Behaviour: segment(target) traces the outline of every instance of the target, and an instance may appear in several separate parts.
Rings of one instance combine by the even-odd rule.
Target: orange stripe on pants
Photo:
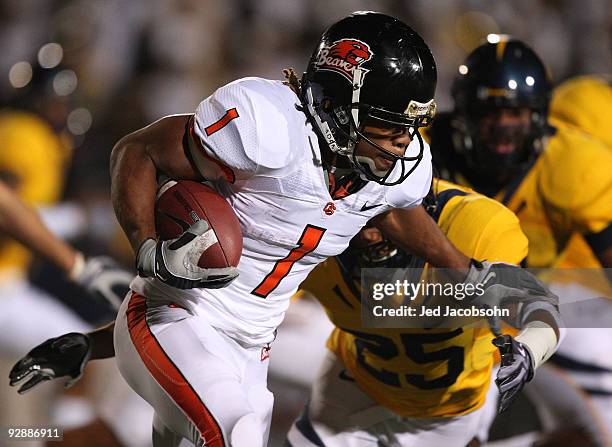
[[[133,291],[126,314],[130,337],[141,359],[158,384],[162,387],[176,404],[190,420],[198,430],[207,447],[225,447],[221,428],[196,392],[171,359],[167,355],[150,329],[146,320],[146,298]]]

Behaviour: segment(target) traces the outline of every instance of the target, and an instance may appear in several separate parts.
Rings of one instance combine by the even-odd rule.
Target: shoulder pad
[[[228,166],[241,172],[247,176],[266,171],[274,171],[291,165],[299,151],[295,150],[298,137],[304,133],[304,118],[300,124],[299,117],[300,113],[296,109],[297,98],[290,89],[278,81],[273,81],[257,78],[244,78],[223,86],[199,105],[195,115],[195,131],[203,146],[212,156]]]
[[[557,208],[569,210],[584,206],[596,196],[612,186],[612,178],[610,174],[612,167],[612,150],[594,138],[576,129],[564,128],[559,128],[557,132],[549,141],[543,154],[538,176],[538,186],[545,200]]]

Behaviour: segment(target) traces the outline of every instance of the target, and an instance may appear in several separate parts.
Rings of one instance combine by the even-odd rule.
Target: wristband
[[[136,268],[140,276],[147,277],[155,276],[156,269],[155,266],[155,257],[157,242],[154,238],[146,238],[141,244],[138,249],[136,259]]]
[[[72,281],[76,282],[83,272],[85,265],[85,259],[84,255],[80,252],[76,252],[75,257],[73,264],[68,273],[68,278]]]

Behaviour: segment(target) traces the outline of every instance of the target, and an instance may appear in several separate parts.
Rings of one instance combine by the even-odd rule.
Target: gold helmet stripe
[[[496,45],[496,57],[498,61],[501,61],[503,57],[508,40],[506,39],[500,39],[500,40]]]

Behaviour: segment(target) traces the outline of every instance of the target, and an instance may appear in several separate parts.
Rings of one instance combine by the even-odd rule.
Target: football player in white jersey
[[[417,130],[433,118],[436,68],[429,48],[413,30],[398,20],[379,13],[363,12],[346,17],[330,27],[318,43],[302,81],[291,75],[288,83],[248,77],[223,86],[201,103],[193,115],[168,116],[126,137],[116,144],[111,158],[112,196],[116,214],[137,254],[138,276],[120,309],[115,326],[115,348],[119,369],[131,387],[155,408],[153,439],[155,445],[177,445],[183,437],[200,446],[266,446],[273,398],[266,386],[268,347],[297,287],[318,263],[342,252],[364,224],[377,215],[376,224],[401,246],[437,266],[462,269],[471,281],[479,281],[495,265],[472,263],[447,240],[419,204],[429,189],[431,178],[430,152]],[[210,271],[193,265],[188,259],[199,257],[198,244],[206,229],[197,223],[173,243],[155,240],[154,205],[160,173],[176,179],[209,180],[231,204],[242,226],[244,248],[238,269]]]

